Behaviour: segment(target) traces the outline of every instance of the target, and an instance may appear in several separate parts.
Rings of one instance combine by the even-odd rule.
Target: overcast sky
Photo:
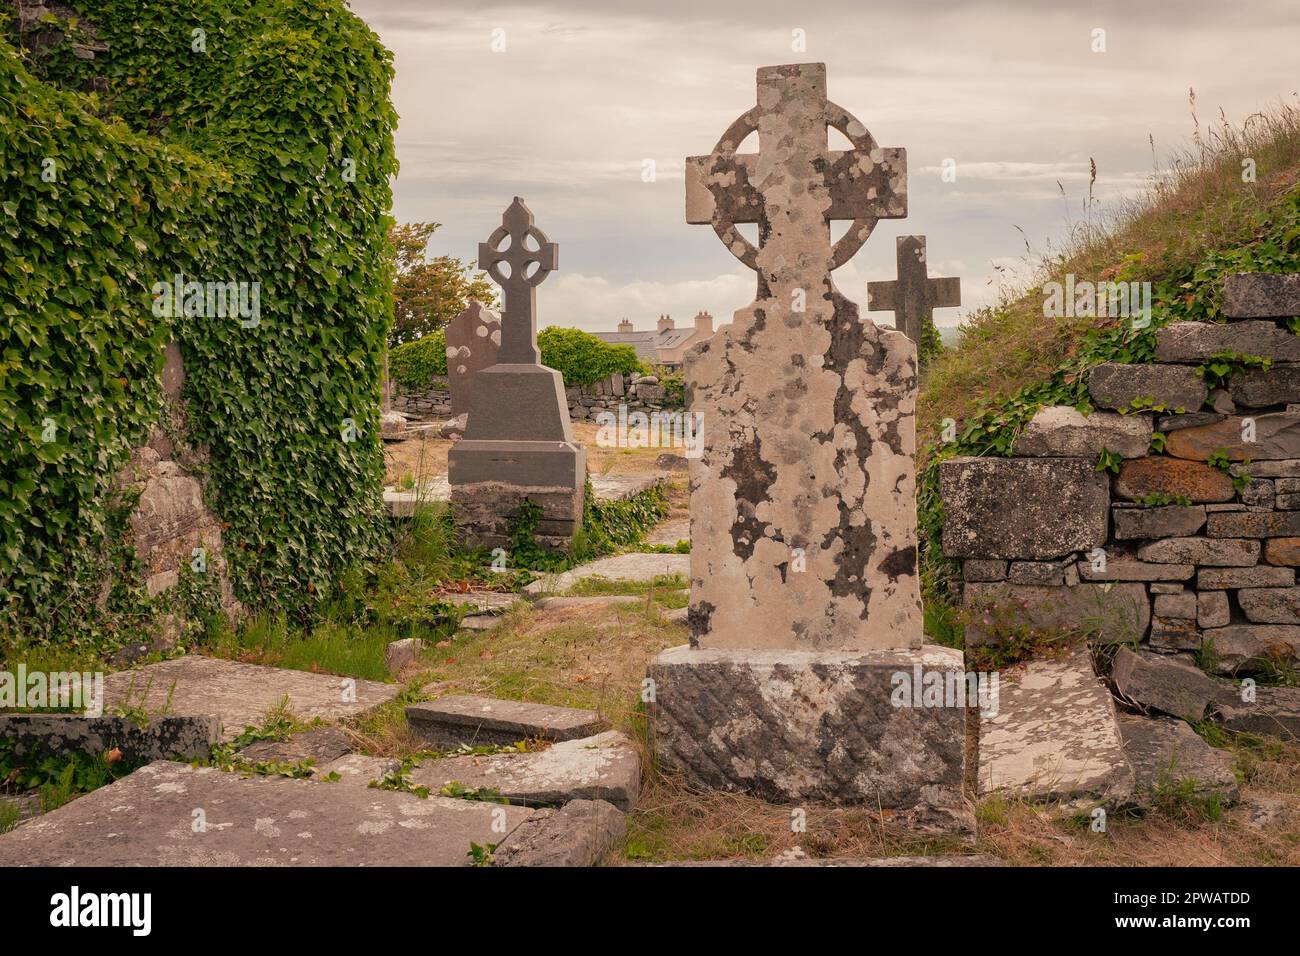
[[[829,97],[863,122],[881,145],[908,149],[910,217],[881,222],[862,250],[835,274],[838,286],[865,309],[867,281],[894,278],[894,236],[926,234],[931,274],[962,276],[964,308],[937,311],[939,325],[955,325],[968,310],[996,299],[999,277],[1022,270],[1027,240],[1037,253],[1083,216],[1090,156],[1098,163],[1097,196],[1108,202],[1140,189],[1154,168],[1150,135],[1160,159],[1191,136],[1188,90],[1194,87],[1203,126],[1223,109],[1232,122],[1283,98],[1293,101],[1300,83],[1300,4],[1297,0],[1011,3],[730,0],[536,0],[525,3],[352,0],[352,6],[395,54],[400,174],[393,185],[397,220],[441,222],[430,251],[472,259],[514,195],[524,196],[542,229],[560,246],[560,268],[539,289],[539,324],[611,330],[623,316],[646,329],[665,311],[682,324],[703,308],[723,322],[754,298],[753,276],[727,252],[708,227],[684,223],[683,157],[708,153],[728,124],[755,103],[755,69],[766,64],[826,62]],[[946,159],[956,161],[956,183],[940,178]],[[645,159],[656,161],[656,182],[641,178]],[[1104,30],[1105,52],[1091,52],[1097,28]],[[796,29],[804,35],[805,52],[792,50]]]

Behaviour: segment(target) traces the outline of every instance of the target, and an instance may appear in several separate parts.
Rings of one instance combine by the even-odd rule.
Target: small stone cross
[[[924,236],[899,236],[896,249],[897,280],[868,283],[868,311],[894,311],[896,327],[920,346],[926,322],[932,322],[932,313],[935,308],[961,306],[960,278],[929,278],[926,261],[926,240]]]
[[[479,267],[486,271],[503,289],[502,338],[496,361],[500,364],[540,364],[540,354],[536,342],[536,288],[558,265],[558,249],[534,223],[533,215],[520,197],[516,197],[503,215],[502,223],[479,248]],[[531,250],[527,244],[530,239],[537,245]],[[508,274],[501,269],[503,263],[508,269]],[[506,238],[510,243],[501,247]]]

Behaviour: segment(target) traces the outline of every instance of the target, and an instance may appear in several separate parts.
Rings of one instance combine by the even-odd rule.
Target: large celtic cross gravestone
[[[509,544],[509,521],[519,514],[524,498],[542,510],[535,534],[540,544],[557,550],[567,547],[582,520],[585,479],[585,450],[574,442],[560,373],[541,365],[536,339],[536,287],[558,266],[558,248],[534,225],[532,213],[518,196],[503,214],[502,223],[479,248],[479,264],[504,290],[496,363],[476,373],[471,389],[465,437],[449,451],[448,466],[452,504],[458,526],[479,541],[492,547]]]
[[[827,99],[824,65],[766,67],[758,72],[758,104],[732,125],[710,155],[687,160],[687,220],[710,223],[732,254],[758,272],[758,300],[737,314],[733,326],[687,359],[687,376],[695,411],[704,413],[704,451],[692,484],[692,638],[702,647],[798,647],[815,649],[919,646],[921,613],[916,571],[914,472],[915,347],[902,335],[877,329],[836,289],[830,273],[862,245],[879,219],[906,215],[905,152],[880,148],[862,124]],[[827,127],[838,129],[853,143],[852,151],[830,151]],[[735,227],[745,221],[758,223],[760,242],[756,249]],[[737,154],[736,149],[750,131],[759,134],[757,154]],[[832,243],[831,220],[852,220],[846,235]]]
[[[927,323],[932,325],[934,308],[956,307],[961,305],[960,279],[955,277],[933,278],[928,277],[925,236],[899,236],[896,241],[897,280],[868,282],[868,311],[891,311],[895,313],[895,327],[904,332],[914,343],[921,344]]]
[[[687,221],[710,224],[731,253],[758,273],[757,298],[713,337],[686,354],[687,395],[692,411],[703,414],[703,454],[691,463],[691,645],[664,651],[650,664],[653,734],[659,759],[696,785],[748,792],[771,799],[855,802],[921,813],[960,806],[964,711],[895,706],[896,675],[962,669],[960,652],[922,646],[922,613],[918,582],[914,455],[917,347],[900,331],[878,329],[836,288],[831,276],[866,240],[878,220],[906,215],[905,152],[879,147],[864,125],[826,98],[826,73],[822,63],[760,68],[757,103],[728,129],[711,154],[686,160]],[[830,150],[828,127],[844,133],[853,149]],[[756,247],[736,227],[747,221],[759,227]],[[757,133],[758,153],[736,152],[749,133]],[[851,220],[844,237],[832,242],[833,220]]]

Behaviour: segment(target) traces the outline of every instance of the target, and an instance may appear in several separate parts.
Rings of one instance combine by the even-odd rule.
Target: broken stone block
[[[1205,506],[1185,506],[1171,505],[1146,508],[1113,508],[1114,526],[1114,537],[1118,539],[1147,539],[1169,537],[1178,537],[1194,535],[1204,527],[1206,520]]]
[[[351,752],[353,748],[351,740],[345,732],[335,727],[323,727],[296,734],[284,741],[267,740],[254,742],[239,752],[242,757],[251,762],[267,762],[299,764],[311,759],[319,767]]]
[[[1264,559],[1270,564],[1287,568],[1300,566],[1300,536],[1272,538],[1266,541]]]
[[[1261,549],[1259,541],[1225,538],[1208,539],[1184,537],[1159,540],[1140,546],[1137,553],[1139,559],[1150,562],[1202,565],[1221,567],[1250,566],[1257,563]],[[1211,515],[1208,519],[1231,516]]]
[[[1226,324],[1195,322],[1174,322],[1157,330],[1156,362],[1164,362],[1197,364],[1218,354],[1230,350],[1238,353],[1272,358],[1275,362],[1300,361],[1300,337],[1270,321],[1243,321]]]
[[[1233,461],[1258,461],[1300,458],[1300,414],[1292,412],[1275,412],[1250,416],[1254,429],[1253,440],[1247,440],[1250,434],[1244,416],[1228,417],[1214,424],[1179,430],[1168,435],[1165,448],[1167,454],[1177,458],[1203,462],[1212,454],[1221,453]],[[1300,345],[1300,336],[1291,335],[1296,342]]]
[[[1226,807],[1236,803],[1240,795],[1231,754],[1211,748],[1187,723],[1175,719],[1120,715],[1119,724],[1125,752],[1134,771],[1134,799],[1140,805],[1149,805],[1164,792],[1190,780],[1193,784],[1192,795],[1202,799],[1217,795]]]
[[[895,809],[923,820],[933,819],[927,808],[945,821],[936,824],[949,830],[959,816],[967,708],[952,700],[926,706],[921,696],[926,680],[966,688],[962,652],[942,647],[862,653],[694,649],[684,646],[666,650],[652,660],[649,670],[656,697],[650,713],[658,760],[690,785],[750,794],[775,802],[821,801]]]
[[[1231,477],[1223,472],[1204,463],[1165,457],[1146,457],[1122,463],[1115,481],[1115,492],[1119,497],[1132,500],[1153,495],[1182,496],[1194,503],[1223,502],[1231,501],[1237,496]]]
[[[1111,679],[1119,696],[1142,710],[1169,714],[1191,722],[1204,720],[1210,708],[1235,698],[1235,689],[1229,684],[1216,680],[1181,658],[1121,648],[1112,661]]]
[[[385,661],[386,667],[390,674],[397,675],[406,667],[415,663],[425,646],[423,640],[416,638],[408,638],[392,642],[385,648]]]
[[[1094,463],[1104,449],[1128,459],[1142,457],[1149,452],[1152,430],[1150,416],[1137,414],[1127,416],[1097,411],[1087,416],[1070,406],[1050,406],[1039,409],[1014,443],[1013,454],[1022,456],[1087,458]]]
[[[1079,634],[1104,643],[1122,643],[1140,641],[1145,636],[1150,620],[1150,606],[1144,586],[1136,583],[1114,584],[1083,584],[1070,588],[991,583],[971,583],[963,591],[963,604],[973,610],[994,608],[1014,610],[1015,619],[1037,630],[1065,636]],[[965,625],[968,647],[997,642],[998,636],[982,624],[983,618],[978,616]],[[994,615],[985,615],[993,623],[997,623]]]
[[[1204,380],[1193,367],[1174,365],[1148,364],[1132,365],[1108,362],[1093,368],[1089,374],[1089,393],[1099,407],[1115,409],[1132,409],[1136,401],[1147,406],[1163,406],[1166,410],[1196,412],[1208,396]]]
[[[560,742],[539,751],[478,756],[453,757],[424,763],[410,773],[411,782],[437,792],[453,781],[469,789],[487,788],[516,803],[532,806],[558,806],[573,800],[604,800],[626,812],[634,808],[640,789],[641,764],[639,752],[628,736],[616,731],[607,731],[593,736]]]
[[[1044,560],[1059,557],[1105,544],[1109,520],[1109,491],[1106,477],[1095,470],[1095,462],[1083,459],[1013,458],[954,458],[940,464],[940,482],[946,517],[943,533],[943,552],[950,557]]]
[[[1246,369],[1233,375],[1230,383],[1231,393],[1236,404],[1249,408],[1258,408],[1300,402],[1300,364],[1279,364],[1267,369]]]
[[[1300,274],[1238,273],[1229,275],[1225,281],[1223,313],[1232,318],[1284,318],[1300,314]]]
[[[22,757],[30,753],[62,754],[77,751],[93,756],[107,753],[116,748],[128,763],[173,759],[207,759],[213,746],[221,741],[220,722],[216,717],[207,715],[159,716],[149,719],[143,727],[128,717],[109,715],[94,717],[57,713],[0,714],[0,739],[11,741],[16,755]]]
[[[1278,668],[1300,665],[1300,625],[1266,624],[1235,624],[1205,631],[1204,640],[1211,641],[1217,663],[1217,672],[1228,675],[1268,673]]]
[[[525,596],[532,598],[563,593],[586,579],[598,577],[621,581],[651,581],[658,577],[676,576],[689,579],[690,571],[690,555],[671,553],[626,553],[592,561],[559,574],[547,575],[527,585],[523,590]]]
[[[979,792],[1005,792],[1033,800],[1077,799],[1123,800],[1132,793],[1133,777],[1122,747],[1111,697],[1104,685],[1096,678],[1088,652],[1084,648],[1063,660],[1033,660],[1002,676],[997,715],[981,718],[979,750]]]
[[[597,865],[622,839],[626,831],[626,817],[615,806],[603,800],[574,800],[557,810],[542,810],[513,830],[500,842],[494,853],[493,867],[584,867]]]
[[[1008,573],[1008,562],[1004,560],[967,559],[962,563],[963,573],[963,579],[968,582],[988,582],[1005,580]]]
[[[1264,538],[1300,536],[1300,512],[1230,512],[1208,516],[1206,533],[1213,538],[1258,537]]]
[[[432,796],[422,800],[411,794],[267,775],[248,776],[171,762],[155,762],[0,837],[0,866],[148,866],[152,867],[315,866],[468,866],[470,842],[488,845],[501,840],[500,815],[504,813],[506,833],[531,818],[537,810]],[[204,809],[203,827],[195,828],[194,809]]]
[[[510,744],[533,738],[562,741],[591,736],[603,729],[605,722],[596,712],[585,710],[475,696],[455,696],[413,705],[406,709],[407,719],[413,731],[436,749],[453,749],[461,745]]]
[[[1202,591],[1262,587],[1289,587],[1296,582],[1295,572],[1287,568],[1258,565],[1250,567],[1222,568],[1201,568],[1197,574],[1197,588]]]
[[[1300,740],[1300,688],[1285,686],[1275,687],[1266,686],[1254,688],[1255,699],[1251,701],[1242,700],[1240,694],[1235,701],[1220,706],[1220,721],[1223,727],[1231,731],[1266,735],[1291,740]]]
[[[1300,587],[1293,586],[1288,588],[1252,588],[1238,590],[1237,595],[1239,605],[1249,621],[1256,623],[1293,624],[1300,621]]]
[[[1230,608],[1228,599],[1225,591],[1207,590],[1197,594],[1197,623],[1202,628],[1212,628],[1225,626],[1230,623]]]

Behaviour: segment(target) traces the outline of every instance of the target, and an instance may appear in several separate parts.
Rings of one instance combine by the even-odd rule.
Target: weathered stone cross
[[[924,236],[899,236],[896,250],[897,280],[868,283],[868,311],[891,311],[895,313],[895,326],[920,345],[926,323],[933,321],[932,313],[935,308],[961,306],[960,278],[929,278],[926,261],[926,240]]]
[[[760,297],[764,282],[780,284],[783,276],[795,276],[802,281],[816,274],[823,261],[827,272],[846,263],[868,238],[878,219],[907,216],[905,149],[879,147],[867,128],[846,111],[827,100],[825,64],[797,64],[758,70],[758,103],[732,124],[709,155],[686,159],[686,219],[691,224],[711,224],[728,250],[760,275]],[[854,148],[845,152],[828,148],[827,126],[848,137]],[[830,238],[830,221],[851,219],[854,223],[833,247]],[[742,223],[758,223],[760,246],[757,250],[735,227]],[[759,153],[738,155],[736,150],[752,132],[758,133]],[[810,228],[812,218],[821,227]]]
[[[501,364],[539,364],[540,355],[536,342],[536,288],[558,265],[558,249],[534,223],[534,216],[519,196],[515,198],[504,214],[501,225],[491,235],[488,241],[479,244],[479,267],[487,271],[503,290],[502,339],[495,361]],[[527,244],[530,239],[537,244],[535,249],[530,249]],[[510,243],[502,249],[502,242],[508,238]],[[507,273],[500,267],[505,264]]]

